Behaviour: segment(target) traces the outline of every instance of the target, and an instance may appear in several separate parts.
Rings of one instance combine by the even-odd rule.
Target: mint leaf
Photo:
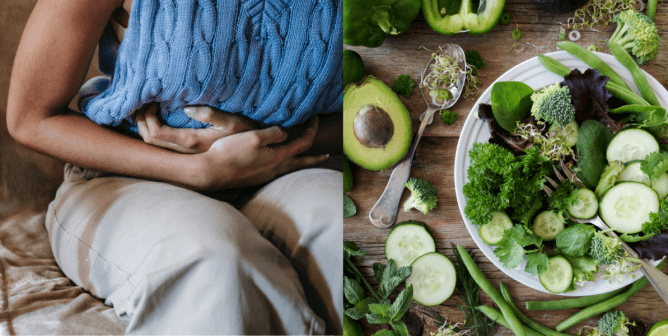
[[[374,263],[373,266],[373,270],[375,278],[380,282],[382,281],[384,271],[385,271],[386,266],[380,263]]]
[[[354,319],[358,320],[366,315],[369,311],[369,305],[376,302],[374,298],[368,297],[358,302],[352,307],[345,310],[345,314]]]
[[[390,321],[388,317],[378,314],[368,314],[367,313],[366,318],[369,323],[376,324],[382,324],[389,323]]]
[[[527,254],[527,263],[525,266],[524,271],[534,276],[536,276],[540,274],[546,270],[548,265],[548,259],[547,255],[541,252],[536,252],[534,253]]]
[[[394,322],[391,322],[392,327],[397,331],[400,336],[410,336],[410,335],[403,321],[398,321]]]
[[[394,290],[398,285],[406,281],[410,276],[412,269],[410,266],[403,267],[397,268],[395,260],[389,260],[387,266],[383,270],[378,291],[378,295],[382,298],[387,298]],[[380,267],[378,267],[378,271],[380,271]],[[373,273],[376,273],[375,269]]]
[[[395,331],[386,329],[384,329],[380,330],[372,335],[375,336],[400,336],[400,334]]]
[[[368,305],[369,311],[372,314],[383,315],[381,316],[387,317],[390,309],[391,308],[387,305],[374,303]]]
[[[344,258],[348,259],[352,256],[358,257],[362,257],[366,256],[366,252],[361,250],[354,242],[350,241],[344,241],[343,244],[344,254]]]
[[[403,316],[408,309],[412,301],[413,295],[413,286],[409,285],[408,287],[401,291],[397,298],[396,298],[389,311],[389,316],[392,321],[400,321]]]
[[[364,299],[364,291],[359,283],[349,278],[344,276],[344,294],[349,303],[355,305],[360,301]]]

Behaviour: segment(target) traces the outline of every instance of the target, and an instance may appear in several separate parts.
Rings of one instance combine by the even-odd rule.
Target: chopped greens
[[[392,90],[397,93],[407,98],[411,94],[413,89],[416,85],[415,81],[408,75],[399,75],[392,86]]]
[[[580,201],[576,192],[577,188],[573,183],[569,181],[565,181],[557,186],[557,187],[550,197],[548,201],[550,208],[561,211],[568,211],[568,208],[577,204]]]
[[[441,119],[444,123],[448,125],[452,125],[458,117],[457,113],[450,110],[443,110],[439,112]]]

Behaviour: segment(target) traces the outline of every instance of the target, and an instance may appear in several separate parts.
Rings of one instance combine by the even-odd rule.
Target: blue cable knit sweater
[[[80,91],[80,109],[92,120],[99,124],[117,126],[136,133],[134,112],[146,103],[159,102],[161,119],[172,127],[201,128],[209,125],[189,118],[182,110],[186,105],[208,105],[224,111],[243,114],[265,126],[278,125],[289,127],[303,123],[315,114],[333,112],[342,109],[342,0],[202,0],[196,1],[134,0],[127,31],[121,44],[109,25],[100,40],[100,70],[110,77],[97,77],[87,82]]]

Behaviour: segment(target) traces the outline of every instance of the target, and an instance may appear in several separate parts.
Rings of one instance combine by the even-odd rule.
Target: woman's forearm
[[[27,122],[10,128],[11,135],[22,144],[34,150],[57,158],[63,161],[85,167],[112,173],[131,176],[172,183],[191,188],[201,184],[200,167],[196,156],[177,153],[157,147],[118,133],[94,123],[81,114],[73,112],[53,115],[34,122]],[[20,114],[31,115],[27,111]]]

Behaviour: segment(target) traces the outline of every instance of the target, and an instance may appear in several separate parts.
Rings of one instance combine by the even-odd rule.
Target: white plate
[[[469,165],[468,152],[476,142],[488,142],[490,135],[487,123],[476,118],[478,105],[482,103],[490,103],[492,84],[488,89],[482,94],[474,106],[463,127],[456,150],[454,174],[458,205],[467,228],[472,237],[485,256],[497,267],[510,277],[519,282],[534,289],[547,293],[537,277],[524,272],[525,261],[516,269],[509,269],[503,266],[493,252],[493,247],[484,243],[479,236],[477,227],[470,222],[464,212],[466,199],[462,191],[464,184],[468,181],[466,175],[466,169]],[[496,81],[518,81],[526,83],[535,90],[562,81],[564,78],[549,71],[541,65],[536,56],[514,67],[499,77]],[[610,284],[607,280],[601,278],[600,274],[592,281],[574,291],[560,294],[567,296],[586,296],[604,293],[623,287],[642,277],[642,273],[639,270],[630,275],[626,275],[621,283],[614,282]],[[589,68],[584,62],[564,51],[546,54],[571,69],[577,68],[582,72]],[[618,62],[613,56],[602,53],[596,53],[601,59],[613,68],[629,85],[632,89],[637,90],[629,71]],[[653,77],[645,73],[648,80],[662,106],[668,106],[668,91]]]

